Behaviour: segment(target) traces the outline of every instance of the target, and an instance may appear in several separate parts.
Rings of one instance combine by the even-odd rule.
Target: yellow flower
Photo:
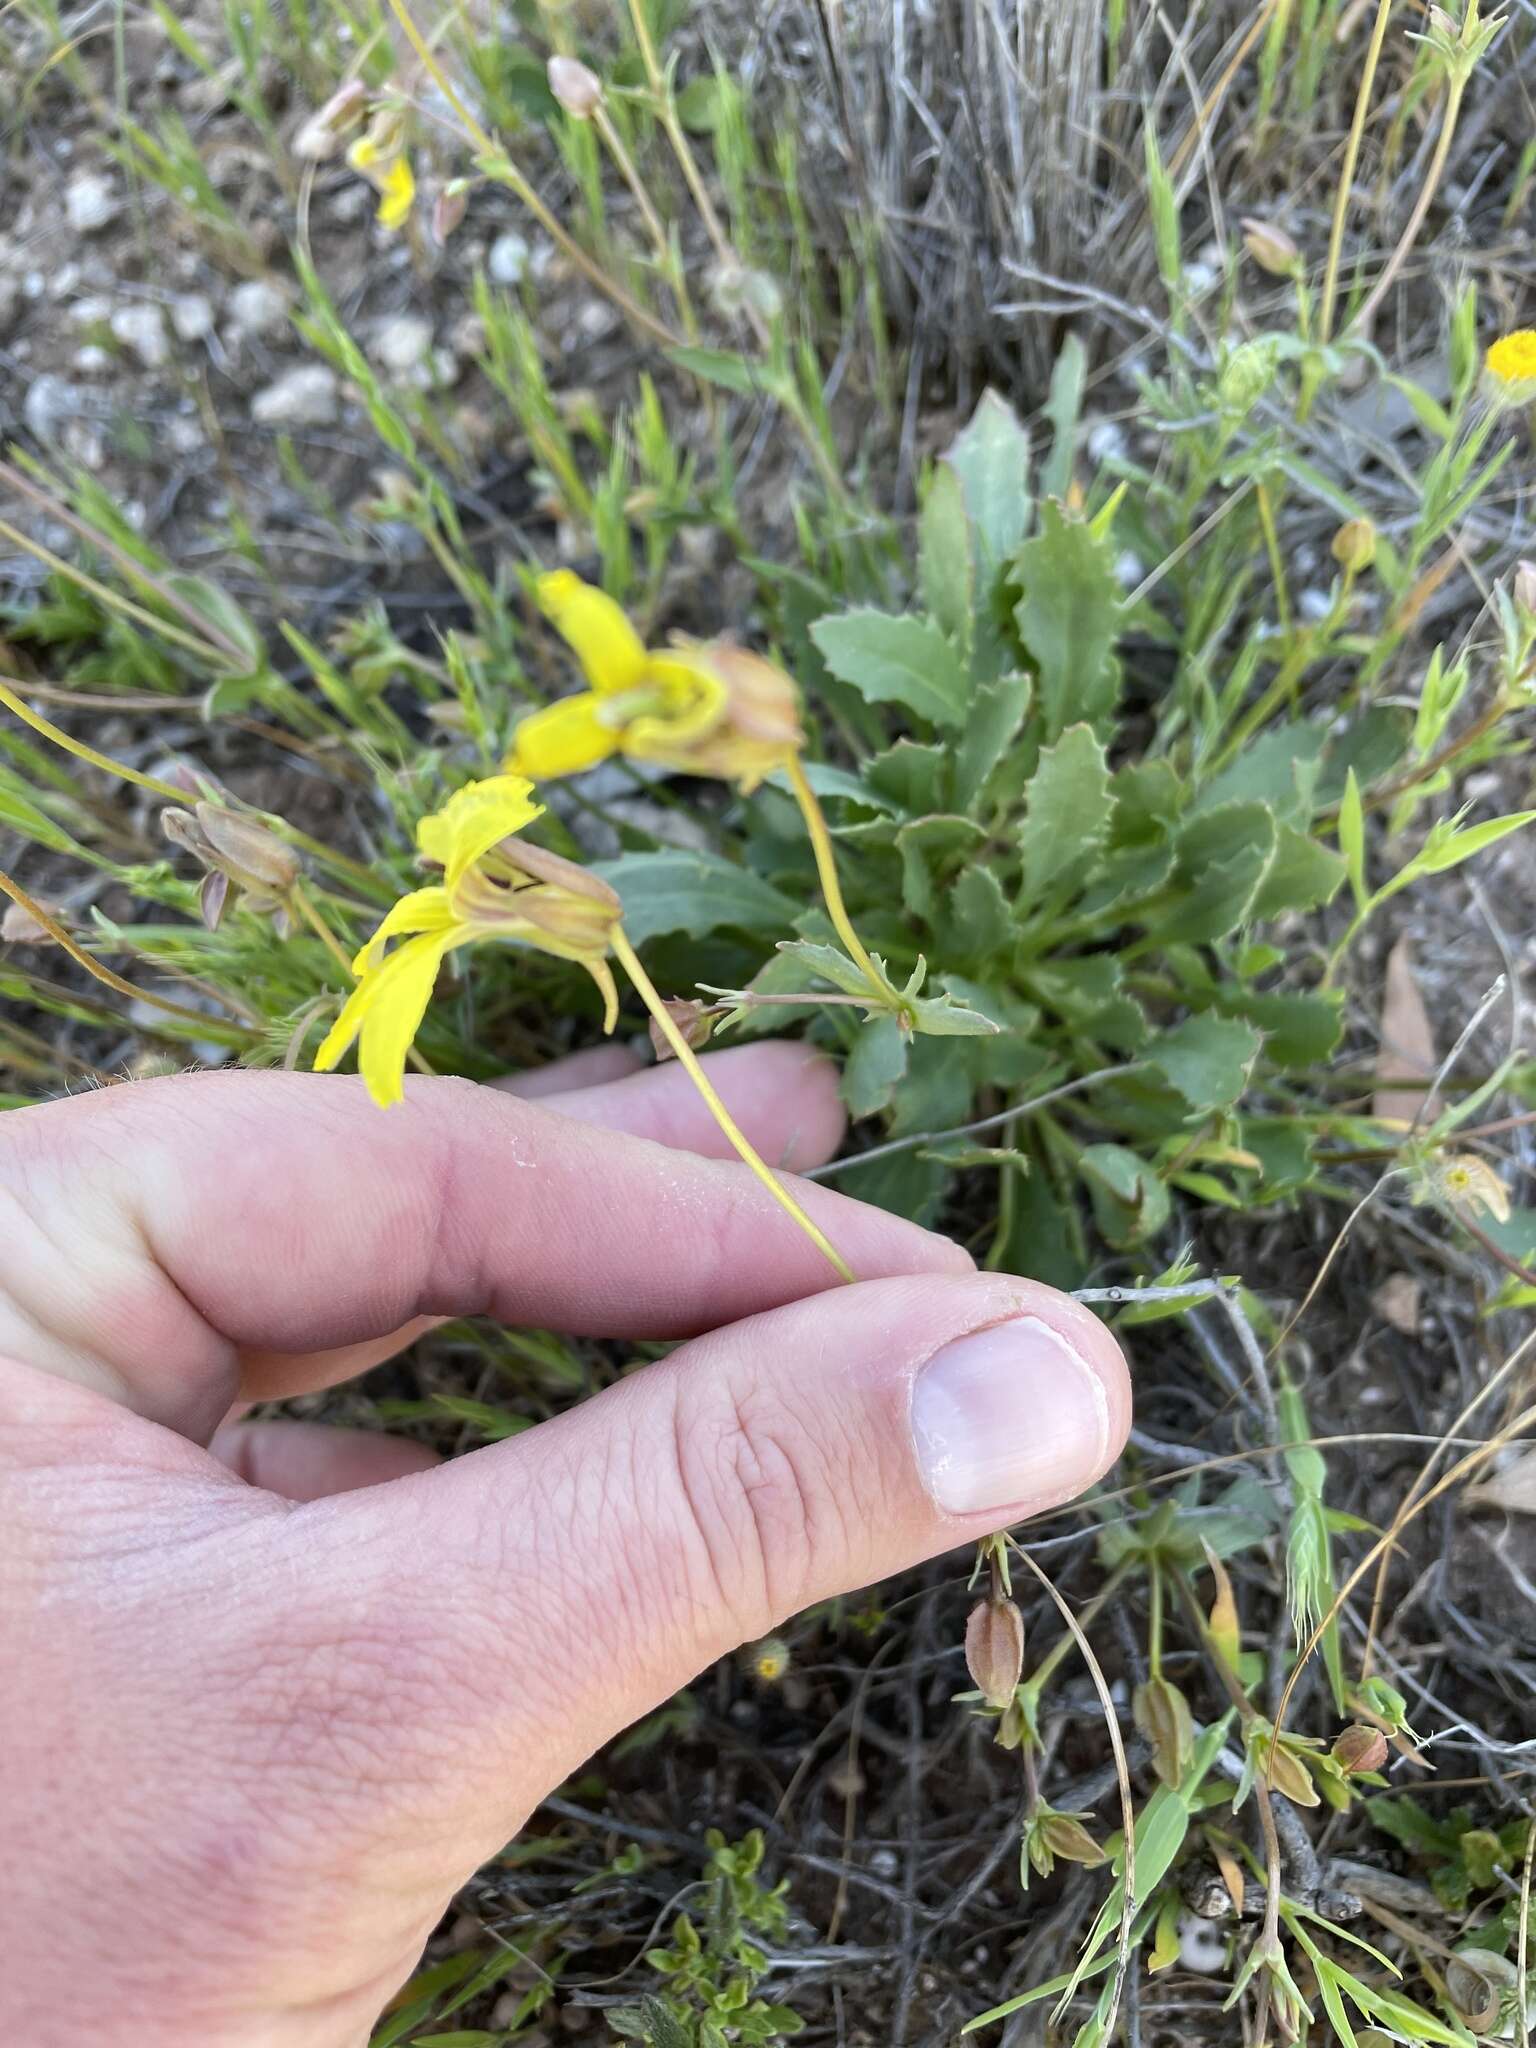
[[[404,1065],[448,952],[490,938],[529,946],[585,966],[604,997],[606,1030],[617,1020],[618,995],[605,953],[621,912],[617,894],[586,870],[546,850],[521,844],[513,836],[542,813],[525,778],[505,775],[468,784],[417,827],[421,855],[444,869],[441,883],[414,891],[393,907],[352,964],[359,981],[315,1057],[316,1071],[334,1069],[354,1040],[359,1040],[359,1069],[375,1102],[385,1108],[402,1098]]]
[[[1487,351],[1484,365],[1490,377],[1509,391],[1528,385],[1536,389],[1536,330],[1523,329],[1514,331],[1496,340]]]
[[[376,115],[367,132],[351,145],[346,156],[349,166],[368,179],[380,196],[376,218],[380,227],[396,232],[409,217],[416,195],[416,179],[406,150],[403,119],[397,109],[385,108]]]
[[[565,569],[541,576],[536,587],[540,606],[576,654],[590,687],[528,716],[517,727],[506,766],[511,772],[551,780],[588,768],[616,753],[696,774],[735,780],[748,792],[798,751],[802,741],[795,685],[782,670],[728,641],[685,643],[665,652],[648,651],[617,603]]]

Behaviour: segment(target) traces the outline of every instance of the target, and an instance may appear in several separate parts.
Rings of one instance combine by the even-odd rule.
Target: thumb
[[[360,1603],[350,1623],[367,1643],[394,1643],[393,1678],[420,1653],[432,1675],[430,1706],[413,1730],[462,1794],[464,1868],[511,1833],[541,1796],[618,1730],[687,1683],[705,1665],[810,1604],[853,1589],[1076,1495],[1117,1456],[1129,1423],[1130,1389],[1117,1342],[1084,1307],[1033,1283],[996,1275],[927,1275],[862,1283],[766,1312],[689,1343],[554,1422],[441,1468],[300,1511],[307,1579],[319,1598]],[[434,1799],[460,1804],[435,1768]]]

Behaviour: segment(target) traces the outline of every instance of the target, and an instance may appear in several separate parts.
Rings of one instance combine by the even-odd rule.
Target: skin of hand
[[[910,1224],[807,1183],[801,1199],[862,1277],[846,1287],[739,1163],[675,1066],[640,1072],[611,1048],[497,1089],[413,1079],[402,1106],[379,1113],[355,1080],[305,1075],[214,1073],[126,1085],[0,1119],[0,2037],[46,2048],[361,2048],[458,1887],[594,1749],[717,1659],[805,1606],[878,1579],[1078,1493],[1111,1464],[1129,1423],[1129,1390],[1117,1344],[1088,1312],[1042,1286],[975,1271],[962,1250]],[[669,1355],[539,1428],[445,1464],[402,1440],[293,1422],[230,1422],[244,1402],[334,1384],[397,1350],[433,1318],[468,1314],[589,1335],[688,1339]],[[830,1158],[843,1131],[832,1068],[803,1047],[767,1043],[713,1055],[711,1077],[764,1156],[800,1168]]]

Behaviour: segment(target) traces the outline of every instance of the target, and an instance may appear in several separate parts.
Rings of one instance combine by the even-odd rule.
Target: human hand
[[[720,1135],[674,1066],[616,1079],[612,1048],[513,1086],[541,1103],[447,1079],[409,1082],[403,1106],[381,1114],[353,1080],[247,1072],[138,1083],[0,1119],[0,1846],[0,2033],[45,2048],[359,2048],[458,1886],[593,1749],[721,1656],[808,1604],[867,1583],[1077,1493],[1112,1461],[1127,1427],[1130,1396],[1116,1343],[1086,1310],[1031,1282],[979,1273],[943,1239],[812,1185],[802,1199],[863,1277],[844,1288],[743,1167],[719,1159]],[[440,1466],[418,1445],[294,1422],[226,1423],[236,1403],[331,1385],[402,1346],[432,1316],[479,1314],[586,1334],[691,1338],[668,1357],[533,1432]],[[767,1043],[714,1056],[711,1076],[762,1153],[802,1167],[830,1156],[842,1132],[831,1068],[801,1048]]]

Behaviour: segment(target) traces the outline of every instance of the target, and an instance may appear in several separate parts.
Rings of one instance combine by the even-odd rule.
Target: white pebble
[[[486,263],[487,273],[492,282],[504,286],[516,286],[528,271],[530,253],[529,246],[525,238],[513,231],[506,231],[496,237],[489,249]]]
[[[158,304],[141,303],[118,308],[111,316],[110,326],[113,336],[148,369],[161,368],[169,358],[170,348],[163,313]]]
[[[56,438],[64,424],[79,413],[81,406],[81,392],[60,376],[45,372],[33,379],[28,388],[22,406],[23,420],[29,431],[39,440],[50,441]]]
[[[421,315],[403,314],[386,322],[373,337],[371,352],[379,364],[394,377],[408,377],[424,364],[432,347],[434,335],[432,323]]]
[[[279,286],[266,279],[244,280],[229,293],[228,310],[232,333],[238,338],[273,334],[288,327],[288,297]]]
[[[282,427],[324,425],[334,422],[338,410],[339,388],[336,374],[323,364],[305,364],[294,367],[254,396],[251,406],[252,418],[259,425]]]
[[[65,210],[70,227],[79,234],[93,234],[105,228],[118,216],[121,203],[114,184],[107,177],[94,173],[83,173],[70,181],[65,193]]]
[[[176,296],[171,302],[170,311],[172,324],[177,335],[182,341],[191,343],[205,339],[213,329],[214,311],[211,301],[201,293],[190,293]]]

